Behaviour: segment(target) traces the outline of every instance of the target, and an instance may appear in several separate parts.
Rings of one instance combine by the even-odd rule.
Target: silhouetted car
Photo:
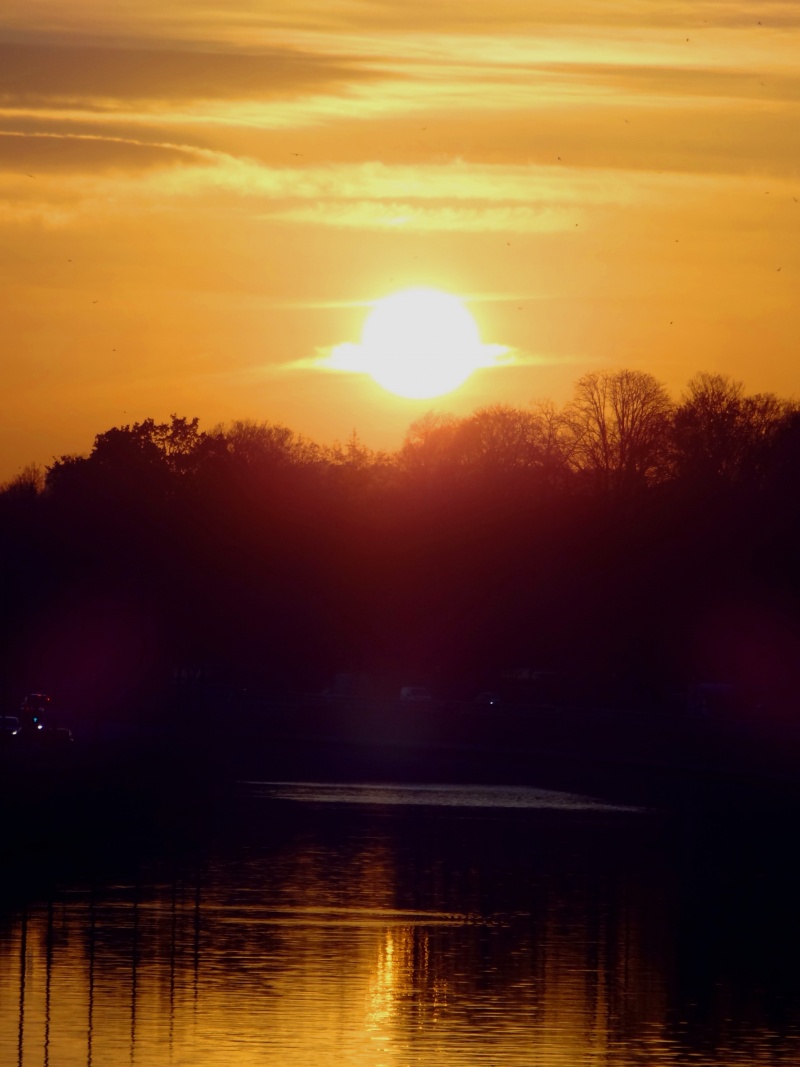
[[[60,714],[54,707],[51,697],[41,693],[32,693],[25,696],[21,704],[18,719],[18,732],[26,743],[57,745],[68,743],[73,740],[72,731]]]
[[[0,717],[0,736],[4,737],[11,737],[16,736],[20,733],[21,727],[19,718],[16,716],[4,715]]]
[[[25,696],[21,704],[19,715],[22,727],[27,735],[43,729],[52,705],[51,699],[48,695],[40,693],[32,693]]]

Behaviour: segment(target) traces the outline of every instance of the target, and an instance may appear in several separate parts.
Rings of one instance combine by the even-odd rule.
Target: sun
[[[514,361],[513,350],[503,345],[482,343],[476,322],[462,299],[440,290],[429,288],[412,288],[391,294],[374,301],[363,325],[360,343],[345,342],[334,345],[315,359],[298,364],[337,373],[367,374],[384,389],[402,398],[425,399],[440,396],[457,389],[478,369],[510,366]]]
[[[360,347],[364,370],[383,388],[399,396],[416,399],[435,397],[452,391],[464,383],[476,369],[494,362],[492,346],[483,346],[474,318],[457,297],[436,289],[416,288],[395,293],[378,300],[364,323]]]

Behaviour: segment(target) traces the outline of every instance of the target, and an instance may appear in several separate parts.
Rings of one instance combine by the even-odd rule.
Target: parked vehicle
[[[19,716],[22,730],[27,734],[42,730],[47,722],[52,703],[51,699],[48,695],[40,693],[32,693],[25,696],[21,704]]]
[[[55,708],[51,696],[40,693],[30,693],[23,699],[17,719],[19,725],[18,732],[26,742],[34,742],[38,744],[57,745],[72,742],[74,733],[64,720],[60,711]]]
[[[17,716],[9,715],[2,715],[0,718],[0,736],[4,737],[11,737],[16,736],[20,733],[21,727],[20,721]]]

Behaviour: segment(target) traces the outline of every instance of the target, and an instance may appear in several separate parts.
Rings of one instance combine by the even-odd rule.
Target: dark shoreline
[[[285,702],[231,722],[230,728],[214,734],[187,725],[108,738],[81,739],[59,746],[6,743],[0,753],[0,793],[8,819],[0,850],[7,855],[86,845],[110,849],[130,838],[190,837],[204,832],[227,805],[241,780],[525,785],[597,796],[613,802],[658,809],[682,820],[703,817],[743,821],[755,813],[800,815],[800,742],[794,736],[765,724],[718,722],[592,709],[544,708],[483,713],[354,702],[338,705]]]
[[[289,802],[256,803],[247,782],[394,783],[402,785],[490,785],[526,786],[591,796],[631,810],[611,813],[605,819],[642,820],[643,840],[667,837],[701,856],[710,848],[731,855],[761,849],[764,837],[783,846],[794,838],[800,819],[800,776],[733,769],[720,763],[701,766],[621,760],[612,753],[522,748],[477,749],[456,743],[425,746],[346,739],[276,738],[267,752],[252,744],[191,750],[170,738],[150,739],[135,745],[82,747],[77,740],[68,752],[3,753],[0,763],[0,795],[7,818],[0,841],[1,912],[75,881],[89,885],[109,879],[135,880],[142,865],[154,860],[198,862],[215,845],[255,833],[258,840],[283,841],[299,819],[325,820],[331,816],[331,805],[304,810]],[[430,831],[430,809],[415,806],[407,815],[424,835]],[[536,810],[517,814],[523,841],[542,820]],[[583,820],[589,834],[598,817],[579,813],[569,818]],[[470,818],[492,819],[492,812],[469,809]],[[353,812],[353,818],[371,818],[372,807]]]

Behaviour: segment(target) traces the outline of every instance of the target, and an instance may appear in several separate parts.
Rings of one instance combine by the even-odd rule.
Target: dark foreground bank
[[[185,842],[205,833],[231,802],[241,781],[295,781],[519,784],[590,794],[617,802],[658,808],[680,819],[710,818],[741,821],[755,811],[792,816],[800,811],[800,743],[790,730],[775,724],[658,716],[584,708],[481,709],[446,706],[408,707],[397,703],[288,701],[249,708],[211,731],[187,719],[166,729],[82,738],[57,746],[5,742],[0,753],[0,797],[5,815],[0,854],[8,859],[60,850],[115,851],[135,839]]]

